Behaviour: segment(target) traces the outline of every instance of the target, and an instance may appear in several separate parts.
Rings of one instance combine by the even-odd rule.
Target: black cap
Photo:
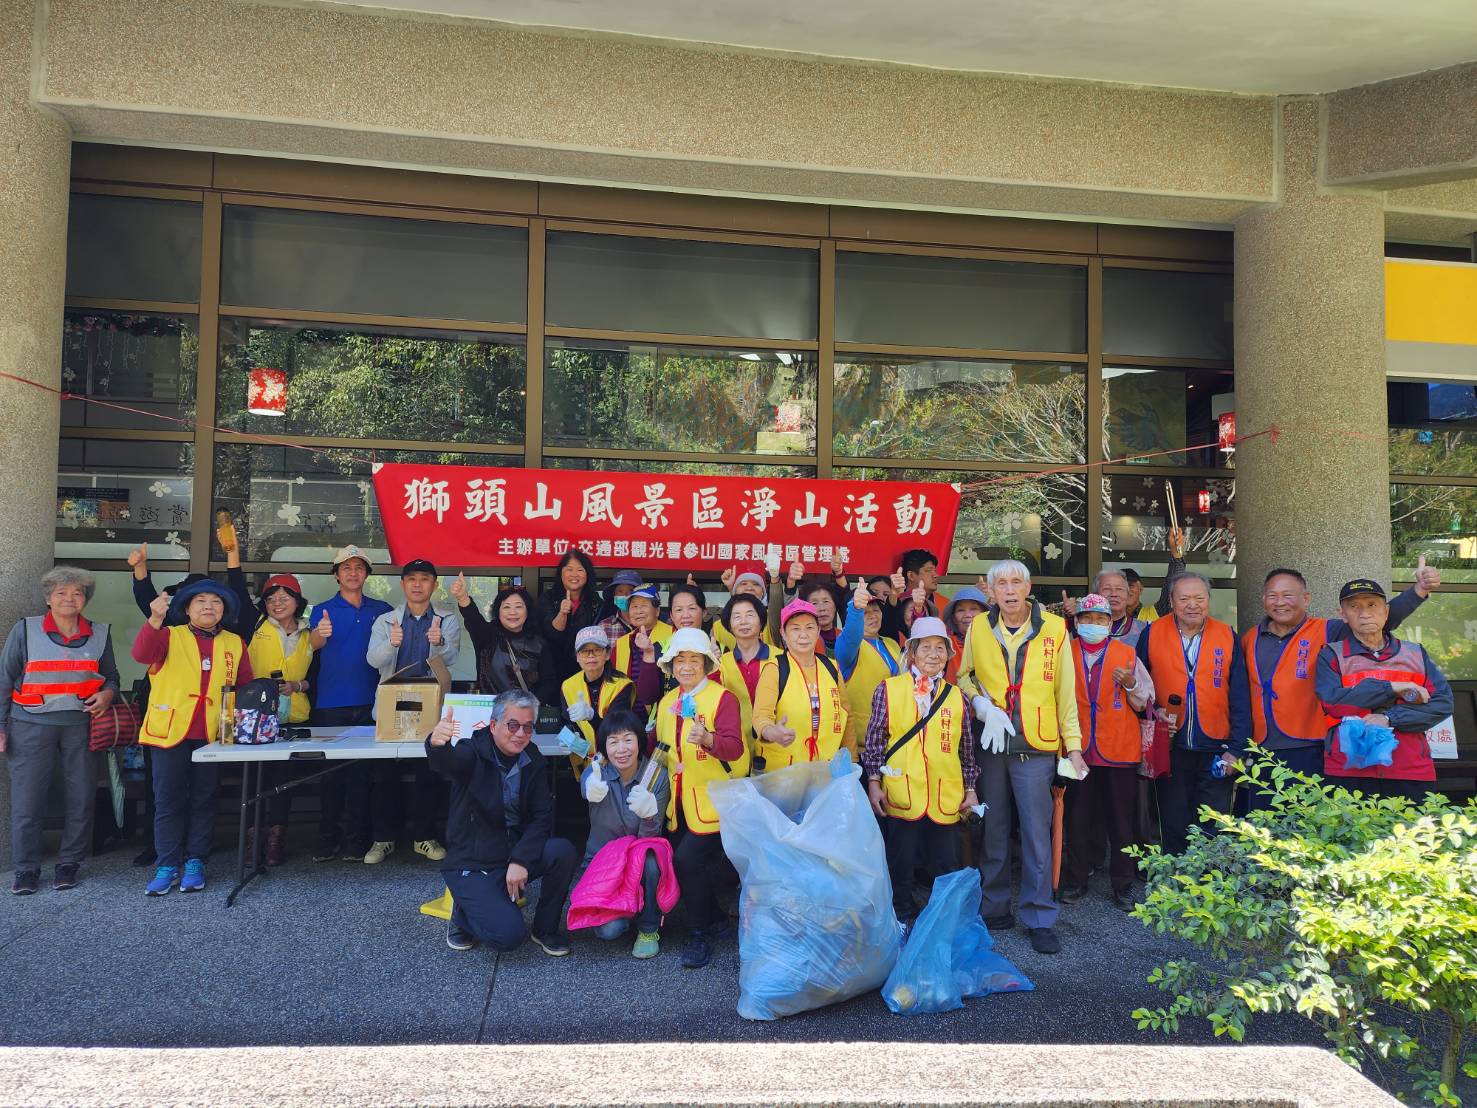
[[[402,567],[401,575],[402,579],[414,573],[421,572],[427,573],[434,577],[438,575],[433,563],[425,559],[413,559]]]
[[[1387,598],[1384,589],[1379,583],[1371,579],[1355,579],[1346,583],[1340,590],[1339,597],[1340,602],[1355,596],[1366,595],[1373,595],[1383,599]]]
[[[1141,582],[1141,576],[1136,570],[1130,567],[1122,567],[1117,570],[1124,576],[1126,581],[1131,585],[1136,584]]]

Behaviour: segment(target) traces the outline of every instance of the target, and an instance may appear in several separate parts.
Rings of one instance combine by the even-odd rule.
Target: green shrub
[[[1147,875],[1148,894],[1132,914],[1147,926],[1192,942],[1209,957],[1173,960],[1153,970],[1148,980],[1175,997],[1167,1007],[1133,1012],[1139,1028],[1176,1032],[1186,1018],[1204,1017],[1217,1035],[1240,1041],[1257,1013],[1296,1013],[1318,1024],[1339,1056],[1356,1067],[1368,1063],[1383,1076],[1385,1063],[1402,1065],[1415,1092],[1433,1104],[1460,1105],[1455,1087],[1458,1070],[1477,1078],[1477,1057],[1469,1037],[1477,1028],[1477,801],[1458,807],[1437,794],[1418,805],[1402,799],[1369,797],[1326,785],[1264,757],[1249,766],[1244,781],[1262,780],[1275,792],[1271,809],[1238,818],[1205,811],[1220,833],[1193,832],[1184,856],[1163,855],[1158,847],[1134,849]]]

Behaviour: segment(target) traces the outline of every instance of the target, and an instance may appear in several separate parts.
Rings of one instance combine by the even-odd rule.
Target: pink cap
[[[818,612],[814,605],[805,600],[797,599],[787,604],[781,611],[781,627],[785,626],[794,616],[807,613],[818,620]]]

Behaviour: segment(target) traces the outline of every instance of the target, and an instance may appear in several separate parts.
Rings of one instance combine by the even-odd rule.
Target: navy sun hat
[[[233,626],[238,618],[238,601],[234,592],[226,586],[210,578],[203,578],[183,583],[173,596],[165,622],[178,623],[188,622],[187,610],[191,599],[199,595],[211,593],[221,598],[224,606],[223,626]]]

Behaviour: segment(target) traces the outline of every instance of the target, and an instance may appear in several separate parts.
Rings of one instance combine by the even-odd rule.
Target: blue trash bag
[[[719,816],[723,847],[741,877],[739,939],[740,961],[738,1014],[748,1020],[770,1020],[842,1001],[880,987],[897,959],[901,931],[891,904],[891,888],[880,830],[859,782],[860,772],[843,750],[829,763],[803,763],[754,777],[711,783],[708,794]]]
[[[1338,743],[1349,767],[1357,769],[1391,765],[1398,740],[1391,728],[1370,724],[1362,717],[1348,717],[1338,725]]]
[[[1035,985],[1010,962],[994,951],[991,937],[980,917],[981,885],[977,868],[959,870],[935,879],[930,900],[908,936],[898,960],[881,991],[885,1002],[893,1013],[906,1015],[943,1012],[964,1007],[963,999],[998,992],[1033,991]]]

